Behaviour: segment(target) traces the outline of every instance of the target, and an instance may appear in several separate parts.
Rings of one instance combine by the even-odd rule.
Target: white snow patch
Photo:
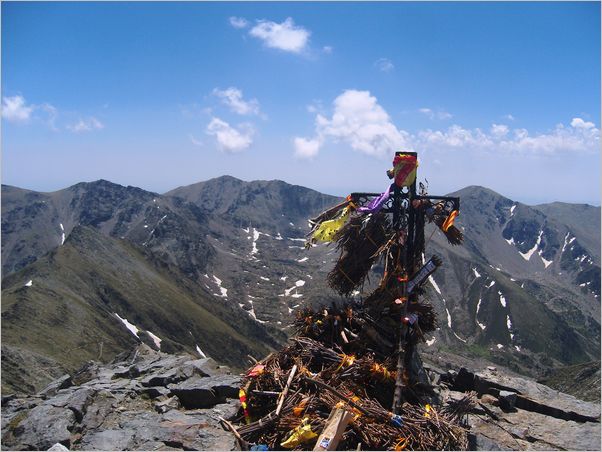
[[[61,241],[61,245],[63,245],[65,241],[65,235],[64,228],[62,223],[60,223],[60,227],[62,232]]]
[[[289,222],[289,225],[294,227],[295,225],[291,222]]]
[[[306,248],[303,246],[290,246],[289,244],[288,248],[291,249],[299,249],[303,250]]]
[[[145,223],[144,228],[148,228],[148,224],[147,226]]]
[[[539,251],[539,254],[544,264],[545,268],[546,268],[554,262],[551,260],[549,261],[544,258],[541,251]]]
[[[291,297],[294,298],[299,298],[303,296],[302,294],[294,293],[296,294],[292,294]]]
[[[520,352],[521,352],[521,350],[519,346],[517,345],[514,346],[517,351]]]
[[[196,349],[199,354],[201,357],[202,358],[206,359],[207,358],[206,354],[202,351],[198,345],[196,345]]]
[[[452,331],[456,338],[457,338],[462,341],[462,342],[467,343],[467,340],[462,338],[456,333],[452,330]]]
[[[279,232],[278,235],[274,238],[277,240],[283,240],[283,238]]]
[[[496,345],[498,349],[502,349],[503,347],[503,345],[498,343],[497,345],[496,343]]]
[[[510,212],[511,217],[513,216],[515,208],[516,208],[516,204],[515,203],[512,207],[511,205]]]
[[[299,280],[295,282],[295,284],[297,287],[301,287],[305,285],[305,281],[303,280]]]
[[[431,283],[436,291],[441,295],[441,291],[437,284],[431,274],[428,278]]]
[[[504,239],[507,243],[511,245],[515,245],[514,239],[513,237],[509,239]]]
[[[280,277],[280,280],[285,281],[287,281],[285,280],[289,277],[288,276],[287,276]]]
[[[451,330],[452,326],[452,319],[449,311],[447,307],[445,307],[445,308],[447,315],[447,320],[448,326]]]
[[[502,293],[501,291],[498,291],[500,303],[505,309],[506,307],[506,301],[505,297]]]
[[[260,232],[253,228],[253,239],[251,255],[253,255],[257,253],[258,252],[257,243],[256,243],[260,236]]]
[[[33,282],[32,280],[28,280],[30,281],[26,282],[24,286],[29,287],[31,287]]]
[[[476,322],[481,329],[484,330],[486,329],[486,325],[483,324],[479,322],[478,317],[479,312],[480,310],[480,306],[482,301],[481,297],[477,303],[475,319],[476,321]]]
[[[161,343],[162,339],[161,339],[150,331],[146,331],[147,333],[151,338],[154,342],[157,348],[160,349],[161,347]]]
[[[481,277],[481,276],[476,269],[477,268],[474,268],[472,269],[475,276],[477,278]]]
[[[568,243],[568,239],[570,235],[570,232],[567,232],[566,236],[565,234],[564,243],[561,252],[562,253],[563,253]]]
[[[509,315],[505,316],[507,317],[506,321],[507,327],[509,331],[512,329],[512,323]]]
[[[538,238],[535,244],[532,249],[531,249],[525,253],[523,253],[519,251],[519,253],[525,260],[529,261],[532,255],[537,249],[541,243],[541,239],[543,234],[543,230],[541,230],[539,234]]]
[[[127,319],[123,318],[121,318],[117,313],[113,313],[126,327],[129,331],[137,337],[139,337],[138,334],[139,329],[134,325],[130,323]]]
[[[308,260],[308,257],[303,257],[305,258],[302,258],[298,260],[297,261],[297,262],[302,263]]]
[[[351,294],[352,298],[353,296],[357,296],[360,295],[360,291],[358,290],[354,290]]]
[[[249,227],[245,228],[242,228],[243,231],[248,234],[250,233],[250,231]]]
[[[215,282],[220,290],[221,294],[221,297],[227,298],[227,292],[229,290],[223,287],[222,286],[222,280],[217,277],[218,276],[212,275]]]
[[[260,276],[260,279],[267,281],[270,281],[270,279],[266,277]]]
[[[307,240],[303,238],[293,238],[287,237],[288,240],[295,241],[299,241],[304,242]]]
[[[436,339],[433,335],[432,339],[428,340],[426,340],[426,342],[427,346],[431,346],[435,343]]]
[[[489,285],[486,286],[486,288],[490,288],[494,286],[492,285],[495,285],[495,281],[491,281]]]

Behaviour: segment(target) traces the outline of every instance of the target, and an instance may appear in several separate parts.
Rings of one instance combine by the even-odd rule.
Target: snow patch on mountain
[[[138,334],[139,330],[136,326],[131,323],[126,319],[121,317],[116,313],[113,314],[125,325],[128,330],[138,338],[139,338]]]
[[[535,252],[538,248],[541,242],[541,239],[543,234],[543,230],[540,230],[540,234],[539,232],[538,238],[534,246],[530,250],[525,253],[523,253],[519,251],[519,254],[527,261],[529,261],[531,257]]]

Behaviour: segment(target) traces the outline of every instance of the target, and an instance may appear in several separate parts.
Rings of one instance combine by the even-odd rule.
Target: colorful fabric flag
[[[399,155],[396,155],[393,161],[394,166],[393,171],[395,184],[399,187],[410,186],[415,181],[418,164],[417,156],[412,155],[403,154]]]
[[[386,191],[379,196],[370,201],[366,206],[360,207],[356,210],[359,212],[364,213],[376,213],[380,211],[386,202],[389,198],[391,190],[391,186],[389,186]]]
[[[344,226],[348,219],[352,208],[348,205],[338,217],[332,220],[324,221],[317,229],[312,236],[312,241],[316,241],[329,242],[333,239],[336,233]]]

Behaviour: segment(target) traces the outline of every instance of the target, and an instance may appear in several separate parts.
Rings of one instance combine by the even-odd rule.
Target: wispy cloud
[[[388,72],[393,71],[395,67],[393,63],[387,58],[380,58],[374,62],[374,66],[379,70],[383,72]]]
[[[326,54],[331,54],[333,51],[333,47],[328,45],[327,46],[323,46],[322,51]]]
[[[398,129],[392,122],[387,112],[368,91],[346,90],[334,100],[332,117],[328,118],[322,114],[315,114],[315,133],[313,137],[297,137],[293,139],[295,156],[302,158],[315,158],[319,153],[321,148],[329,141],[346,143],[353,149],[368,155],[379,157],[385,156],[398,149],[429,151],[473,151],[477,152],[543,155],[553,155],[565,152],[591,154],[599,151],[600,141],[600,131],[593,122],[577,117],[572,118],[569,125],[559,124],[552,129],[545,132],[532,133],[523,128],[512,129],[506,124],[492,124],[488,129],[468,128],[455,124],[445,129],[424,129],[414,132]],[[419,111],[423,114],[428,114],[436,118],[439,112],[424,108]]]
[[[197,139],[191,134],[188,135],[188,136],[191,143],[196,146],[201,147],[203,146],[203,142]]]
[[[515,117],[511,114],[507,114],[502,117],[502,118],[510,121],[514,121],[515,119]]]
[[[434,110],[430,108],[424,107],[425,108],[420,108],[418,111],[423,114],[427,116],[432,120],[436,119],[445,120],[450,119],[454,116],[448,112],[441,110],[434,111]]]
[[[207,126],[206,131],[207,134],[215,137],[219,147],[223,151],[233,153],[242,151],[248,148],[253,143],[254,128],[249,124],[241,124],[238,129],[217,117],[213,117]]]
[[[229,22],[231,26],[237,29],[242,29],[246,28],[249,24],[249,23],[245,18],[233,16],[229,18]]]
[[[367,91],[346,90],[333,101],[333,116],[329,119],[319,113],[315,119],[315,128],[316,136],[310,139],[298,137],[294,139],[296,155],[300,157],[313,157],[318,154],[319,149],[326,140],[330,139],[336,142],[345,142],[355,150],[366,154],[381,157],[405,145],[408,137],[406,132],[398,130],[392,123],[388,114],[378,103],[377,99]]]
[[[284,22],[280,23],[264,20],[260,20],[249,32],[250,35],[259,39],[268,47],[273,48],[292,53],[302,53],[307,47],[311,33],[310,31],[300,26],[295,25],[292,18],[288,17]]]
[[[476,150],[476,151],[547,155],[557,154],[563,152],[591,153],[599,151],[600,133],[593,123],[585,121],[580,118],[573,118],[569,126],[558,124],[549,132],[531,134],[527,129],[521,128],[511,130],[506,124],[493,124],[489,132],[485,132],[479,128],[467,129],[458,125],[454,125],[445,130],[423,130],[417,133],[412,140],[417,148],[427,149],[468,150]]]
[[[8,121],[13,122],[27,122],[31,117],[35,107],[32,105],[28,105],[23,96],[17,95],[10,97],[3,97],[2,102],[2,107],[1,116]]]
[[[71,131],[75,133],[88,132],[96,130],[100,130],[104,128],[104,124],[103,124],[97,119],[93,117],[82,119],[81,117],[77,122],[67,125],[66,128]]]
[[[257,99],[244,100],[242,91],[239,89],[234,87],[230,87],[224,90],[216,88],[213,91],[213,95],[221,99],[222,102],[234,112],[241,115],[257,115],[260,113],[259,106]]]

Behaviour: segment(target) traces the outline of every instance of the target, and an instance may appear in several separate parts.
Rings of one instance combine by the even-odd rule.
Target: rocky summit
[[[236,450],[240,448],[235,437],[222,426],[221,419],[240,420],[242,416],[238,395],[241,379],[226,367],[217,365],[212,359],[196,359],[188,354],[176,355],[155,351],[143,343],[128,353],[121,354],[110,364],[104,366],[92,360],[72,375],[64,375],[33,396],[23,397],[7,394],[2,395],[2,448],[13,450],[215,450]],[[478,397],[476,406],[466,418],[470,447],[474,450],[600,450],[600,404],[583,401],[494,367],[484,366],[476,371],[453,367],[452,363],[427,362],[425,368],[442,404],[452,403],[471,393]]]
[[[238,393],[239,377],[232,375],[227,367],[217,365],[212,359],[196,359],[190,355],[172,355],[155,351],[143,344],[128,354],[121,355],[111,365],[101,366],[92,360],[73,375],[66,375],[56,380],[36,395],[25,398],[2,395],[2,448],[14,450],[47,450],[58,443],[64,447],[74,450],[233,450],[236,445],[234,437],[219,426],[219,417],[230,418],[239,410]]]

